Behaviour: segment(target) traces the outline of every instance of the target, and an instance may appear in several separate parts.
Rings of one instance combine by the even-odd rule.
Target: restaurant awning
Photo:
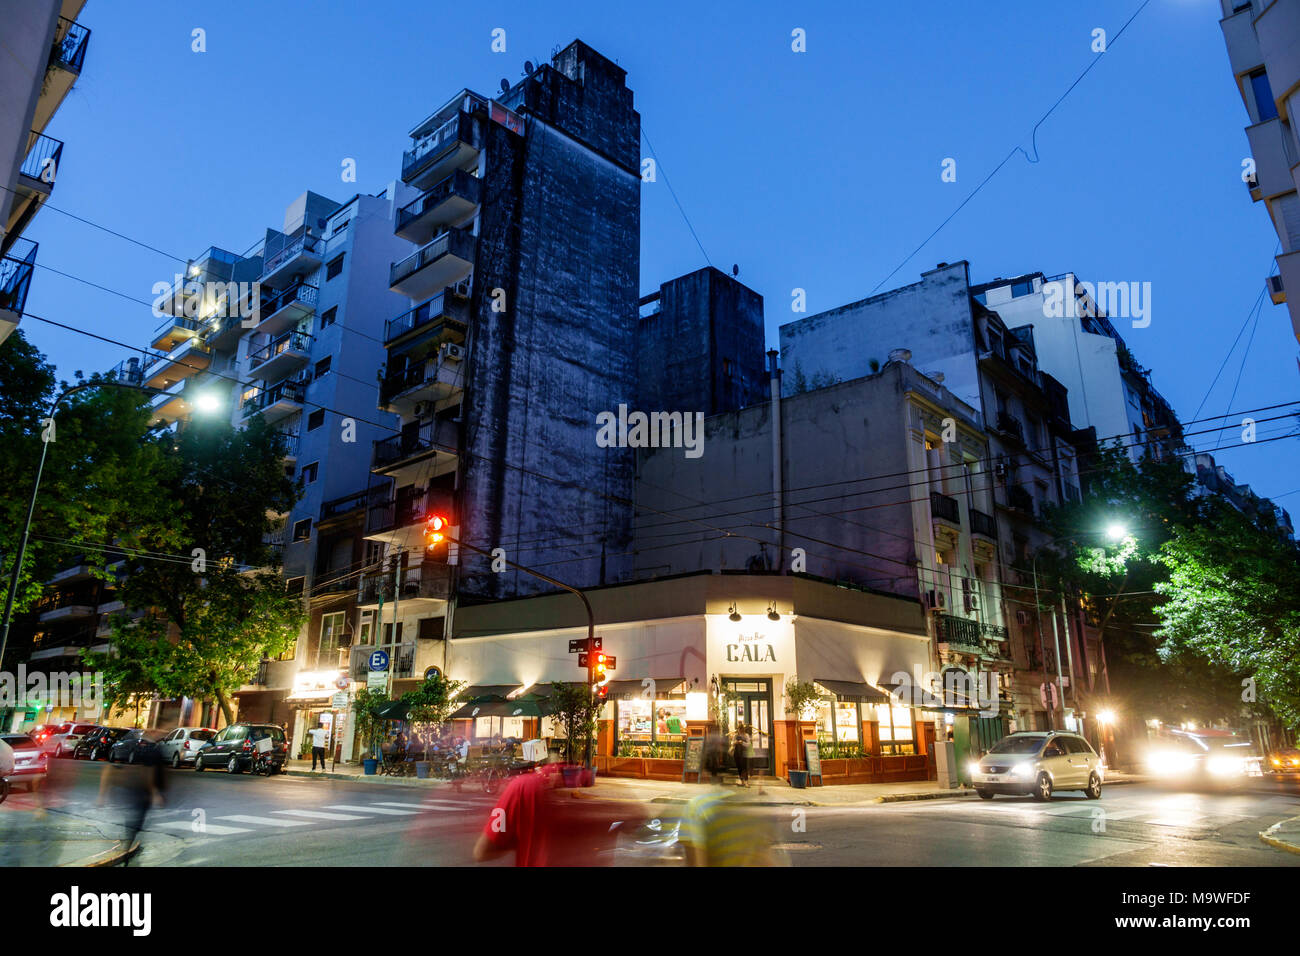
[[[496,700],[506,700],[510,694],[522,689],[523,684],[509,684],[507,685],[472,685],[461,689],[457,695],[458,699],[466,702]]]
[[[680,698],[684,699],[687,681],[681,677],[672,677],[668,678],[655,678],[653,686],[653,698],[646,696],[650,686],[643,684],[643,679],[609,681],[608,686],[608,698],[617,700],[646,699],[663,699]]]
[[[392,720],[405,720],[407,716],[408,710],[407,705],[401,699],[391,701],[376,709],[375,715],[381,719]]]
[[[836,700],[844,702],[880,703],[889,703],[890,697],[885,692],[865,682],[856,682],[815,678],[814,682],[834,695]]]
[[[550,711],[544,698],[526,697],[512,701],[502,700],[487,700],[467,703],[452,714],[450,719],[471,719],[479,717],[515,717],[534,718],[548,715]]]
[[[921,687],[910,684],[901,685],[895,684],[882,684],[902,705],[934,712],[955,713],[973,713],[981,711],[979,704],[970,701],[965,695],[955,691],[948,690],[942,695],[935,695]]]

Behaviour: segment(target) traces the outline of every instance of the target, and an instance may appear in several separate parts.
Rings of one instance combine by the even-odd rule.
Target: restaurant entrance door
[[[750,772],[770,773],[772,766],[772,712],[771,681],[767,679],[731,679],[723,678],[722,685],[728,700],[727,709],[728,727],[733,732],[740,722],[752,727]]]

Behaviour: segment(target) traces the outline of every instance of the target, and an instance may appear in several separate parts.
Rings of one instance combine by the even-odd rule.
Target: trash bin
[[[427,779],[429,775],[430,763],[427,761],[416,761],[415,764],[416,777],[420,779]]]

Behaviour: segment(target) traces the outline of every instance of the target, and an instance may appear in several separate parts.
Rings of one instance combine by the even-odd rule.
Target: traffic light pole
[[[499,560],[508,566],[575,594],[582,600],[586,611],[588,622],[587,646],[589,650],[588,661],[588,677],[586,685],[589,695],[594,681],[594,611],[587,596],[579,589],[526,566],[517,563],[500,556],[494,556],[491,552],[466,543],[441,532],[448,541],[479,555]],[[585,744],[585,763],[590,766],[592,757],[590,735]]]

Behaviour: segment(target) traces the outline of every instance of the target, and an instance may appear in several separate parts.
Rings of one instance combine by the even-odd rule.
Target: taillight
[[[191,746],[191,742],[187,739],[184,744],[184,749],[189,750]]]
[[[245,739],[242,746],[242,749],[247,750],[253,750],[253,745],[250,739]]]

